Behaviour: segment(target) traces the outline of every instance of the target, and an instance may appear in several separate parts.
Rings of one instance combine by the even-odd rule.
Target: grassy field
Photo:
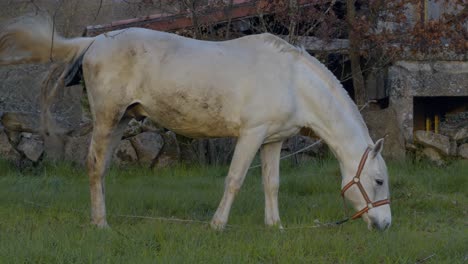
[[[337,162],[331,159],[308,163],[295,168],[283,163],[280,193],[280,212],[286,232],[265,228],[263,224],[263,195],[259,168],[250,171],[245,183],[235,202],[229,222],[232,226],[223,232],[212,231],[207,225],[196,223],[177,223],[117,216],[121,214],[171,217],[209,221],[222,195],[226,167],[180,167],[156,171],[139,168],[119,169],[113,167],[107,177],[107,203],[111,230],[98,230],[89,225],[89,200],[87,175],[83,169],[67,165],[49,165],[21,172],[4,162],[0,162],[0,263],[424,263],[468,263],[468,162],[456,161],[442,169],[423,163],[390,163],[393,223],[391,229],[384,232],[369,232],[363,220],[355,221],[338,227],[300,228],[315,225],[316,221],[325,222],[342,218],[343,211],[339,193],[340,178]]]

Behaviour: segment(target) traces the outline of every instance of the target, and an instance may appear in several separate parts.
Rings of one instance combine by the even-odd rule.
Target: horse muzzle
[[[368,223],[368,227],[370,230],[375,229],[381,231],[383,231],[387,229],[391,226],[392,219],[389,205],[387,205],[369,210],[367,214],[363,216],[364,220]]]

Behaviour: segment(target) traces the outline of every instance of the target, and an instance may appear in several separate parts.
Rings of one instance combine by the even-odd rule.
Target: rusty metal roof
[[[115,21],[108,24],[89,26],[85,28],[84,36],[95,36],[110,31],[131,27],[139,27],[162,31],[174,31],[180,29],[192,27],[193,23],[190,15],[187,11],[183,13],[177,14],[160,13],[144,17]],[[198,19],[199,24],[216,23],[220,23],[225,22],[229,19],[236,20],[256,16],[265,4],[265,1],[253,0],[233,0],[233,6],[228,9],[230,10],[219,8],[211,9],[203,12]],[[314,1],[308,0],[298,0],[298,5],[303,6],[311,4]]]

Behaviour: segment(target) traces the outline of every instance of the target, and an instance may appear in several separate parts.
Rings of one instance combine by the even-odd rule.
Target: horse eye
[[[378,179],[374,181],[376,181],[376,182],[379,186],[383,185],[384,181],[379,179]]]

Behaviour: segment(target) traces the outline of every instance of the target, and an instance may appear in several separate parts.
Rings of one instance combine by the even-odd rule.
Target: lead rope
[[[197,224],[209,226],[210,222],[208,221],[184,219],[173,217],[168,217],[146,216],[135,215],[121,214],[109,214],[108,217],[115,217],[133,219],[141,219],[172,223],[193,224]],[[52,207],[53,206],[33,202],[29,200],[23,200],[24,203],[33,207],[38,208],[43,208],[59,210],[65,212],[71,212],[79,214],[87,214],[88,212],[87,210],[69,209],[66,210]],[[341,224],[341,221],[336,222],[322,223],[315,221],[316,225],[306,226],[300,226],[292,227],[280,228],[280,230],[288,230],[309,229],[325,227],[333,227]],[[240,228],[242,226],[228,224],[224,227],[228,229],[236,228]],[[263,227],[261,228],[253,228],[263,230],[270,229],[267,227]]]

